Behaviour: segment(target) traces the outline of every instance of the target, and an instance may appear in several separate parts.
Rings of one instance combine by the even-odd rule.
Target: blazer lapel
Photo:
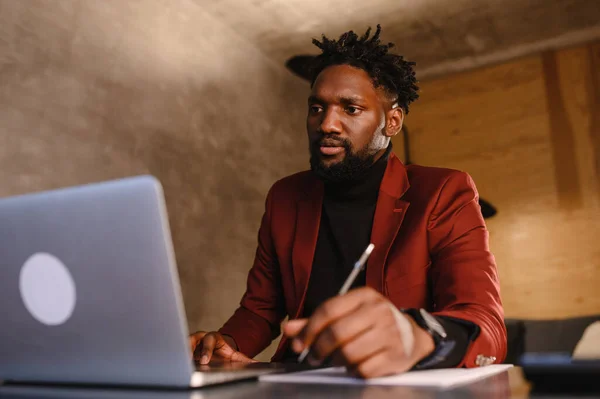
[[[308,286],[318,235],[320,224],[324,187],[321,181],[315,179],[313,184],[306,191],[306,195],[297,202],[296,229],[292,252],[292,260],[295,286],[296,313],[293,318],[299,317]]]
[[[375,212],[371,236],[371,241],[375,247],[367,263],[366,278],[367,285],[384,294],[384,283],[385,265],[389,251],[396,237],[408,208],[409,202],[402,200],[402,196],[409,187],[408,177],[404,166],[392,152],[388,161],[388,165],[381,184]]]

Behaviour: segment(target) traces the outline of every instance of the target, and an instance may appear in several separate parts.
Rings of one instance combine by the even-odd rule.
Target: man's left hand
[[[371,378],[404,372],[408,370],[434,350],[434,343],[432,337],[417,325],[411,317],[398,312],[386,298],[373,289],[364,287],[352,290],[346,294],[332,298],[322,304],[309,319],[290,320],[284,327],[284,334],[292,339],[292,349],[299,354],[305,347],[310,347],[309,362],[314,365],[330,358],[334,365],[347,366],[349,370],[364,378]]]

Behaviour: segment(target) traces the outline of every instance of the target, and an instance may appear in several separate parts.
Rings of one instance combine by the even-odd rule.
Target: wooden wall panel
[[[600,89],[600,43],[596,43],[587,47],[589,60],[588,65],[587,83],[586,87],[588,91],[588,97],[590,112],[590,119],[589,134],[592,141],[592,146],[595,155],[594,168],[597,178],[595,183],[599,182],[600,174]],[[596,185],[600,188],[600,183]]]
[[[566,109],[566,103],[572,99],[570,87],[561,88],[561,81],[559,73],[558,56],[556,52],[550,51],[541,55],[543,67],[543,75],[545,86],[545,97],[549,122],[549,130],[552,148],[554,175],[560,208],[567,210],[576,209],[581,206],[581,188],[579,182],[579,175],[576,158],[573,127]]]
[[[405,121],[410,130],[411,158],[414,163],[454,168],[466,171],[472,175],[482,197],[497,207],[500,213],[487,221],[492,248],[498,263],[506,317],[557,318],[600,313],[600,244],[600,206],[598,182],[598,124],[594,115],[598,115],[597,72],[592,61],[599,65],[598,44],[548,54],[529,57],[509,63],[421,83],[421,98],[414,106]],[[402,153],[401,137],[394,140],[397,153]],[[555,73],[548,77],[548,62]]]

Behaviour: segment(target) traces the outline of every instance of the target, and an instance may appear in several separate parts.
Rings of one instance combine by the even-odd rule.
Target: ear
[[[396,135],[401,131],[403,124],[405,114],[403,108],[395,104],[391,109],[387,111],[385,133],[386,137],[392,137]]]

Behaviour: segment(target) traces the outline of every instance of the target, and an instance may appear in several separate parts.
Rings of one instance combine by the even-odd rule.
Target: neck
[[[337,182],[325,181],[325,195],[335,201],[364,201],[371,202],[377,198],[381,182],[387,166],[388,158],[392,148],[391,143],[379,158],[357,178],[349,181]]]

